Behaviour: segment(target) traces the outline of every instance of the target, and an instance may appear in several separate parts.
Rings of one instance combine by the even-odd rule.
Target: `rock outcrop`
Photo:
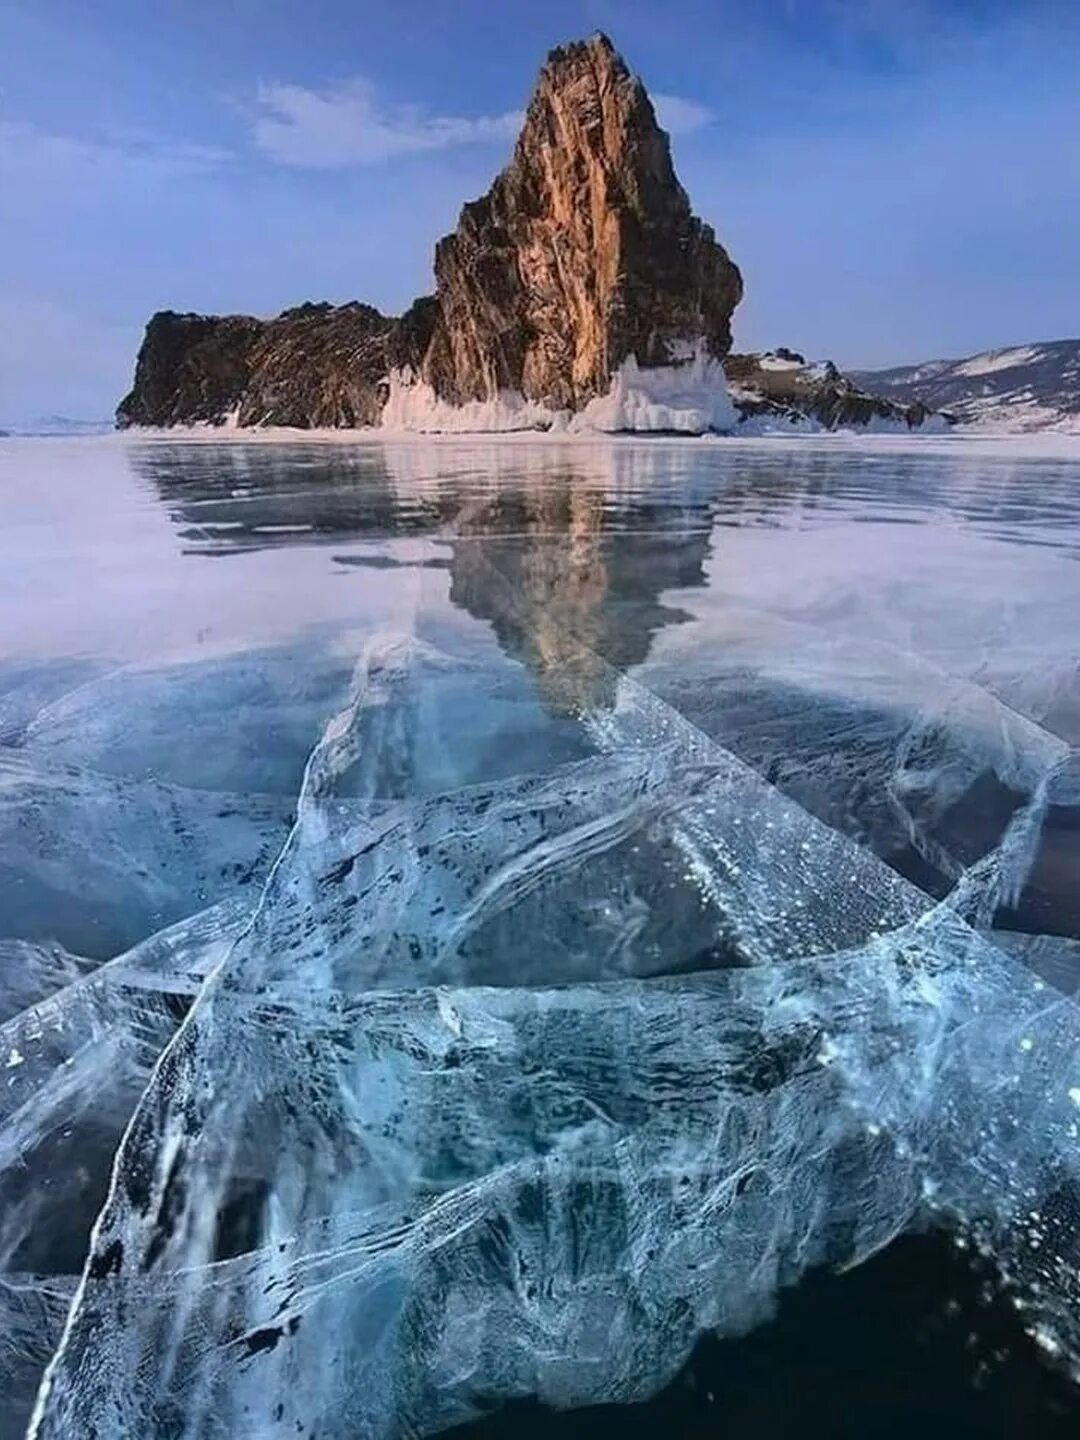
[[[309,303],[287,310],[271,321],[245,316],[211,317],[163,311],[151,318],[138,358],[133,389],[117,409],[119,425],[234,424],[241,426],[352,427],[377,425],[387,396],[386,376],[391,368],[418,364],[431,335],[433,301],[419,301],[400,321],[383,315],[371,306],[355,303],[336,306]]]
[[[478,425],[509,397],[511,425],[544,426],[581,409],[621,384],[620,403],[608,408],[609,429],[631,412],[650,428],[685,422],[704,428],[730,411],[709,395],[699,404],[702,378],[724,391],[719,361],[730,347],[730,318],[742,292],[741,276],[709,227],[694,216],[672,166],[668,137],[659,127],[649,97],[603,35],[553,51],[543,68],[510,164],[485,196],[464,206],[458,228],[435,249],[436,296],[420,300],[399,320],[364,305],[302,305],[271,320],[158,313],[150,321],[138,360],[133,389],[117,410],[119,425],[213,424],[363,427],[380,423],[392,380],[398,385],[394,413],[406,424],[465,404]],[[669,379],[652,388],[640,376],[684,366],[694,394]]]
[[[708,226],[694,216],[673,168],[668,137],[660,128],[645,89],[602,35],[553,51],[542,70],[512,160],[484,197],[465,206],[456,231],[436,248],[438,319],[420,374],[439,397],[458,404],[513,391],[552,410],[579,410],[591,399],[607,392],[617,369],[632,356],[640,367],[667,366],[697,345],[718,359],[731,347],[730,319],[743,291],[739,272]]]
[[[782,347],[774,351],[757,354],[729,354],[723,361],[732,399],[740,417],[740,425],[747,429],[794,427],[833,430],[843,428],[897,431],[925,428],[944,429],[947,421],[921,402],[900,403],[866,392],[829,361],[810,364],[798,353]]]
[[[363,304],[303,304],[269,320],[159,312],[148,324],[131,392],[117,410],[118,425],[227,424],[241,426],[342,427],[384,426],[418,430],[594,429],[699,432],[795,421],[811,426],[921,424],[930,412],[918,403],[900,406],[864,393],[830,366],[808,367],[788,351],[769,356],[730,356],[732,314],[742,295],[742,276],[708,225],[693,215],[646,91],[602,34],[552,51],[540,73],[511,161],[484,196],[463,206],[457,229],[435,247],[436,292],[396,319]]]

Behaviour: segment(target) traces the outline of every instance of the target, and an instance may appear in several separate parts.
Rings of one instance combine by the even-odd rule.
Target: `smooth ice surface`
[[[559,1406],[645,1399],[676,1374],[702,1333],[745,1334],[811,1269],[857,1265],[902,1233],[933,1225],[984,1254],[1046,1363],[1079,1372],[1080,985],[1080,695],[1074,625],[1080,597],[1080,459],[976,446],[535,441],[280,443],[200,440],[0,441],[6,524],[0,548],[0,1437],[345,1437],[435,1433],[521,1395]]]

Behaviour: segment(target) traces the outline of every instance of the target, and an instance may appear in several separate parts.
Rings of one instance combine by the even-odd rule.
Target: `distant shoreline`
[[[138,427],[87,433],[11,434],[0,437],[0,446],[32,442],[129,445],[174,443],[197,444],[283,445],[412,446],[430,444],[463,448],[497,445],[585,448],[672,445],[683,448],[789,449],[798,452],[809,447],[846,453],[854,449],[882,453],[969,454],[987,457],[1080,460],[1080,433],[1041,431],[1029,433],[956,430],[943,434],[882,434],[839,431],[817,433],[750,435],[690,435],[647,433],[552,433],[541,431],[487,432],[408,432],[377,429],[309,429],[278,427],[250,427],[181,426],[166,428]]]

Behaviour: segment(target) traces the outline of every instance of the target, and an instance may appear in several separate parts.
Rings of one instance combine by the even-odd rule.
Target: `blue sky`
[[[1080,3],[1058,0],[395,0],[0,0],[0,422],[48,413],[106,416],[127,385],[142,326],[154,308],[271,313],[307,298],[365,299],[392,313],[429,288],[432,245],[504,162],[537,69],[551,45],[604,28],[660,101],[683,184],[743,269],[748,294],[734,321],[738,348],[784,344],[851,366],[895,363],[1080,332]]]

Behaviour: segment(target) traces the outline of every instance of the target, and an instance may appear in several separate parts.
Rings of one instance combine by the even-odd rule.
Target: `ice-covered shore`
[[[393,371],[381,428],[390,432],[451,433],[500,433],[526,431],[579,434],[680,434],[733,433],[740,418],[731,400],[722,365],[698,347],[679,364],[642,369],[632,356],[625,360],[613,377],[608,392],[591,400],[580,412],[557,411],[527,400],[515,392],[503,392],[497,399],[452,405],[440,399],[428,385],[406,372]]]

